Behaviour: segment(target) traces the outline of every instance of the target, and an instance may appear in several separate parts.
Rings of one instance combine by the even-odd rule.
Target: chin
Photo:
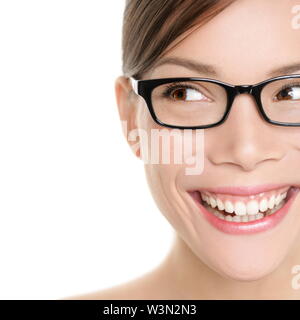
[[[258,264],[246,265],[235,264],[231,264],[228,268],[224,268],[224,266],[219,266],[218,270],[214,270],[217,272],[224,278],[231,280],[242,282],[248,282],[257,281],[265,278],[269,275],[275,270],[276,270],[277,265],[272,264],[270,263],[271,264],[266,264],[262,265]]]
[[[245,282],[257,281],[267,277],[267,276],[276,271],[280,264],[285,260],[286,254],[289,250],[289,247],[284,246],[278,247],[269,243],[264,246],[257,246],[258,243],[254,244],[248,242],[248,246],[244,243],[238,244],[233,244],[233,246],[222,249],[220,245],[212,243],[211,247],[207,250],[204,248],[199,248],[197,253],[197,246],[194,251],[199,259],[211,270],[223,278],[230,280]]]

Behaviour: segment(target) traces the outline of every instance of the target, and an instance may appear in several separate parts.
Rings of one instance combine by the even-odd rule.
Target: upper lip
[[[201,188],[197,190],[202,191],[206,191],[217,194],[237,195],[238,196],[248,196],[257,194],[274,190],[280,189],[286,187],[292,187],[292,185],[290,184],[261,184],[263,185],[242,186],[228,186],[209,188]]]

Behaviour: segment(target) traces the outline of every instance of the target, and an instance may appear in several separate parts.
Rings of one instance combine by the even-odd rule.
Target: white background
[[[136,277],[157,265],[169,250],[173,233],[167,221],[159,211],[151,197],[146,181],[142,162],[135,158],[129,148],[122,133],[117,111],[114,88],[114,80],[121,72],[121,29],[125,0],[104,1],[80,0],[2,0],[0,4],[0,299],[57,299],[67,296],[82,294],[108,287]]]

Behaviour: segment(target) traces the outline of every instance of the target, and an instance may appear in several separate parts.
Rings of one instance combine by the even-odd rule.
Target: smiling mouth
[[[244,223],[263,219],[274,214],[283,207],[289,199],[291,191],[294,187],[290,186],[254,195],[244,196],[245,197],[222,194],[218,194],[205,191],[195,191],[198,192],[197,198],[201,205],[205,207],[207,211],[208,211],[218,218],[229,222]]]

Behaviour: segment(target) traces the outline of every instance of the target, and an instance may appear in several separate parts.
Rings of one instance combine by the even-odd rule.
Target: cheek
[[[180,150],[179,145],[183,145],[183,130],[174,135],[174,131],[165,128],[149,125],[147,128],[147,137],[144,135],[143,150],[147,150],[153,156],[153,150],[155,149],[160,151],[157,158],[149,156],[150,160],[156,159],[160,161],[145,163],[145,170],[148,183],[153,197],[159,209],[176,231],[182,234],[187,227],[190,233],[193,233],[191,211],[184,197],[186,196],[185,181],[188,177],[186,171],[188,169],[194,170],[197,166],[184,163],[183,159],[181,163],[174,163],[175,155]],[[197,149],[195,145],[196,137],[191,136],[189,143],[192,147],[187,153],[186,159],[196,158],[195,150]],[[170,155],[167,159],[170,162],[164,162],[164,155]],[[155,132],[159,134],[159,139],[152,133]],[[197,179],[195,174],[193,179]],[[151,151],[151,142],[152,144],[152,154]]]
[[[286,131],[282,130],[281,134],[283,138],[283,140],[282,142],[290,148],[294,148],[294,149],[299,151],[300,149],[300,128],[298,127],[289,127],[291,128],[285,127],[287,128],[282,128]],[[299,159],[299,156],[298,157]]]
[[[204,165],[204,130],[188,130],[174,129],[161,126],[153,120],[146,105],[141,102],[137,115],[137,123],[141,134],[140,139],[141,156],[144,162],[146,174],[151,191],[155,200],[159,203],[160,207],[171,209],[175,206],[180,206],[182,195],[185,191],[185,181],[190,179],[197,180],[203,171]]]
[[[146,107],[144,105],[138,113],[138,124],[140,135],[140,145],[142,158],[146,164],[156,166],[151,170],[157,170],[160,172],[160,176],[167,176],[169,180],[173,179],[174,180],[177,175],[192,176],[199,176],[202,172],[204,168],[204,130],[187,130],[168,128],[155,123]]]

